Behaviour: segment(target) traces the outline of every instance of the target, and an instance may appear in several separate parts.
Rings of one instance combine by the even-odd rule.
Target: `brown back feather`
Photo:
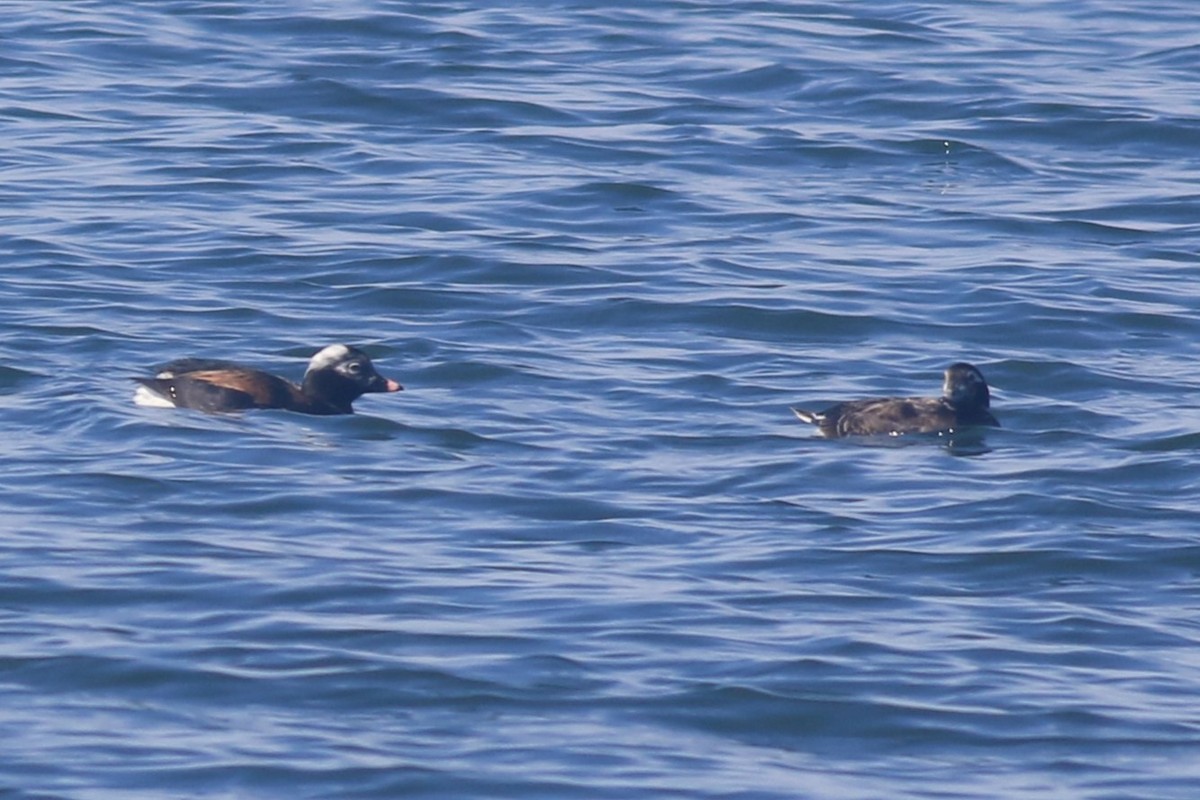
[[[272,406],[289,407],[295,404],[303,404],[305,400],[298,387],[285,380],[261,371],[246,369],[223,369],[191,372],[180,375],[177,379],[198,381],[247,394],[257,406]]]

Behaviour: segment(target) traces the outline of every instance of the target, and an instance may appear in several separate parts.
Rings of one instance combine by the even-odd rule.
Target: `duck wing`
[[[837,437],[857,435],[897,435],[911,433],[930,433],[953,429],[957,423],[957,417],[953,408],[941,398],[878,398],[839,403],[820,412],[813,412],[797,409],[792,409],[800,419],[818,426],[826,437]]]
[[[139,383],[181,408],[190,408],[209,412],[239,410],[254,408],[290,408],[305,402],[299,388],[285,380],[261,371],[237,367],[230,368],[174,371],[168,368],[174,365],[177,370],[184,364],[195,365],[199,360],[184,359],[164,366],[157,377],[148,379],[138,378]],[[204,361],[205,366],[228,362]]]
[[[188,373],[207,371],[258,372],[236,362],[215,359],[195,358],[188,357],[174,360],[155,367],[157,378],[169,378]]]

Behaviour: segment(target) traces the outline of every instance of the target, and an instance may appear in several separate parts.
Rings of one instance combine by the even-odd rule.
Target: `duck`
[[[842,402],[818,412],[797,408],[791,409],[801,421],[818,426],[822,435],[828,438],[862,435],[946,434],[971,426],[1000,427],[1000,422],[990,413],[990,394],[988,385],[981,371],[971,363],[959,362],[945,368],[942,395],[937,397],[876,398]]]
[[[322,415],[353,414],[352,403],[363,394],[399,392],[404,388],[400,384],[379,374],[366,354],[357,348],[344,344],[333,344],[323,348],[311,357],[302,381],[299,385],[270,373],[230,361],[199,358],[181,358],[159,366],[153,378],[133,378],[139,385],[134,395],[134,402],[144,406],[193,409],[209,412],[232,412],[250,409],[281,409],[305,414]]]

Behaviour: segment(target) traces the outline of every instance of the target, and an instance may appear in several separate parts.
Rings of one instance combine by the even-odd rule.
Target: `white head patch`
[[[350,349],[346,345],[340,344],[334,344],[324,348],[313,356],[309,363],[306,373],[330,367],[350,357],[351,353]]]

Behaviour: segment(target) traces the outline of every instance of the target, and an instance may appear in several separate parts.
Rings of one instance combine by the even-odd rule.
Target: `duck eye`
[[[359,362],[349,362],[345,368],[348,373],[352,375],[358,375],[362,370],[362,364]]]

